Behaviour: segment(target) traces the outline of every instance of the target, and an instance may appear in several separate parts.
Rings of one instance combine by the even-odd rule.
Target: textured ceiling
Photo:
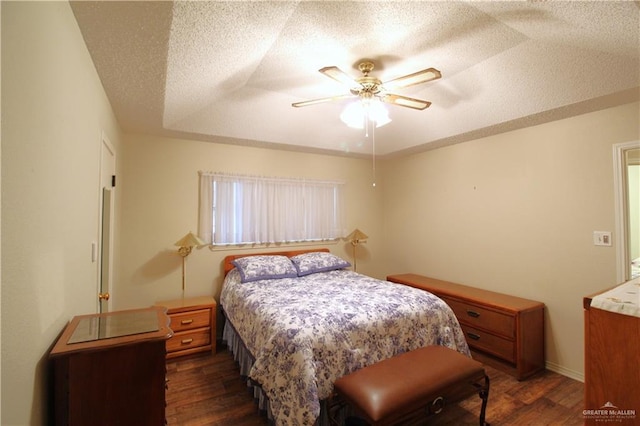
[[[294,109],[290,103],[347,93],[345,87],[317,71],[324,66],[336,66],[356,78],[358,62],[366,58],[376,63],[372,74],[384,81],[433,66],[442,72],[442,79],[401,89],[394,93],[432,101],[432,107],[421,111],[389,105],[390,124],[375,131],[375,152],[384,157],[433,148],[638,100],[640,92],[640,5],[633,1],[586,2],[582,1],[439,2],[283,1],[265,2],[145,1],[80,1],[71,3],[80,28],[121,127],[128,132],[294,149],[318,150],[336,154],[371,154],[372,140],[338,120],[346,100]]]

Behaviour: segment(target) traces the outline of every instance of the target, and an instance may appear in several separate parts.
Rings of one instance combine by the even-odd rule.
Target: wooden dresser
[[[585,410],[583,414],[587,425],[608,424],[636,425],[640,424],[640,392],[638,388],[640,381],[640,317],[607,310],[592,306],[592,300],[604,292],[583,298],[585,337]],[[636,305],[640,302],[640,281],[629,289],[629,293],[634,292]]]
[[[544,304],[530,300],[413,274],[399,274],[386,277],[390,281],[422,289],[431,292],[445,301],[453,310],[467,338],[468,343],[476,359],[508,373],[521,380],[545,369],[544,346]]]
[[[152,426],[161,426],[165,424],[165,379],[166,375],[165,342],[171,335],[166,314],[162,308],[148,308],[138,310],[120,311],[103,314],[76,316],[66,327],[50,353],[54,380],[54,413],[56,425],[129,426],[147,425]]]
[[[171,321],[170,326],[174,333],[172,337],[166,342],[167,352],[167,359],[200,352],[210,352],[215,354],[216,350],[216,303],[214,298],[210,296],[201,296],[203,297],[185,298],[159,302],[155,305],[166,308]]]

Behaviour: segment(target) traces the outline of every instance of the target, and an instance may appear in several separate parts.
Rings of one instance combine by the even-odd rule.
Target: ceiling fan
[[[441,72],[434,68],[430,68],[384,82],[375,77],[369,75],[374,68],[373,62],[365,60],[359,64],[358,68],[362,72],[363,76],[355,79],[350,76],[335,66],[326,67],[319,70],[324,75],[348,86],[350,93],[300,102],[292,103],[292,107],[302,107],[347,98],[359,97],[366,101],[376,98],[383,102],[419,110],[423,110],[430,106],[431,102],[390,93],[387,91],[423,83],[441,78]]]

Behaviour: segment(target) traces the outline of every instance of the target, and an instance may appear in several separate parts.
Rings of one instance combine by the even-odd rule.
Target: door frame
[[[625,282],[630,279],[630,268],[629,239],[629,229],[628,200],[627,195],[628,189],[627,180],[626,151],[634,149],[640,148],[640,141],[630,141],[613,145],[614,190],[615,208],[615,213],[616,257],[616,276],[618,284]]]
[[[116,152],[113,146],[103,130],[101,137],[100,152],[100,167],[99,186],[98,190],[99,196],[99,221],[98,225],[97,286],[96,296],[97,312],[110,312],[113,301],[112,270],[113,272],[113,240],[114,216],[115,188],[112,176],[116,175]],[[103,224],[105,216],[103,195],[105,191],[105,188],[111,191],[110,215],[108,215],[110,222],[108,227],[109,233],[108,249],[110,253],[107,253],[108,265],[103,264],[104,255],[103,250],[104,245]],[[111,296],[105,301],[99,299],[98,294],[107,292]],[[106,268],[106,283],[103,283],[103,272]]]

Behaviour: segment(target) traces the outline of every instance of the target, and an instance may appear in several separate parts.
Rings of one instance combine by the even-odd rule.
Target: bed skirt
[[[223,340],[233,355],[234,359],[239,364],[240,373],[242,380],[246,379],[247,386],[252,394],[260,411],[267,414],[268,419],[272,422],[273,418],[270,410],[268,398],[260,386],[249,378],[249,372],[255,360],[242,341],[229,321],[225,319],[225,324],[223,330]]]
[[[233,355],[235,361],[238,363],[242,379],[246,381],[247,386],[253,396],[258,408],[261,412],[266,414],[270,424],[274,423],[273,417],[270,409],[269,400],[267,396],[259,384],[253,381],[249,377],[249,373],[255,359],[247,348],[231,323],[225,317],[225,323],[223,329],[223,340]],[[346,415],[344,407],[333,407],[329,408],[326,399],[320,402],[320,416],[316,421],[314,426],[329,426],[338,421],[340,425]],[[334,421],[330,422],[330,412]]]

